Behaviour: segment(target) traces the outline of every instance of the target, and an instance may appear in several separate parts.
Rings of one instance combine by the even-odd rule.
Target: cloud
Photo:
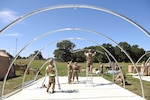
[[[16,19],[17,17],[17,13],[11,10],[7,10],[9,9],[0,11],[0,21],[4,23],[9,23]]]
[[[20,33],[12,33],[3,35],[2,36],[15,37],[20,37],[21,36]]]

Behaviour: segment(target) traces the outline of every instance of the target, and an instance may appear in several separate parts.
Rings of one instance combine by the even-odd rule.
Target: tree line
[[[86,56],[85,58],[84,52],[89,49],[92,49],[94,53],[95,51],[97,52],[93,59],[93,62],[105,62],[103,63],[109,62],[108,58],[108,56],[111,61],[115,61],[114,60],[113,57],[114,57],[118,62],[131,62],[127,55],[116,45],[117,46],[113,46],[113,45],[108,43],[104,43],[100,46],[92,46],[86,47],[82,49],[80,49],[74,50],[75,44],[68,40],[64,40],[56,44],[57,48],[54,52],[55,59],[57,59],[57,60],[66,62],[72,60],[72,61],[81,62],[85,62],[86,60]],[[123,48],[132,59],[134,62],[138,61],[139,58],[146,52],[143,48],[139,48],[139,46],[137,45],[131,45],[126,42],[120,42],[118,45]],[[148,58],[150,55],[146,55],[143,59],[144,60],[148,59]],[[111,53],[109,54],[109,53],[105,51],[107,50],[108,51]],[[113,56],[112,58],[110,55],[111,54]],[[107,49],[105,50],[103,48]]]

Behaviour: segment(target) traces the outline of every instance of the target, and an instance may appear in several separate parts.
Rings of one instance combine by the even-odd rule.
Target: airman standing
[[[93,53],[91,49],[89,49],[87,53],[86,50],[84,53],[87,59],[87,73],[92,73],[92,59],[94,55],[95,57],[96,52]]]
[[[76,62],[75,61],[72,67],[73,69],[73,82],[76,76],[76,78],[79,83],[79,76],[78,75],[80,71],[80,66],[76,64],[78,63]]]
[[[49,80],[47,88],[47,93],[49,90],[49,89],[51,86],[52,84],[52,93],[56,92],[54,91],[55,87],[55,75],[56,77],[55,72],[56,72],[54,67],[55,67],[53,64],[53,60],[52,58],[49,62],[49,64],[46,68],[46,72],[49,77]]]
[[[71,84],[72,79],[71,81],[73,72],[72,64],[71,66],[72,61],[69,61],[67,66],[68,70],[68,84]]]

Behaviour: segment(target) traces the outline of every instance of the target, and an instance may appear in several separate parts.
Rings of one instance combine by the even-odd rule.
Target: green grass
[[[4,94],[7,94],[20,88],[21,88],[21,86],[16,87],[17,85],[22,83],[22,81],[23,75],[21,74],[17,71],[16,73],[18,77],[12,78],[7,80],[6,83]],[[131,83],[131,85],[127,85],[124,87],[130,91],[134,92],[134,93],[139,95],[142,96],[141,89],[140,81],[137,79],[131,77],[133,76],[129,75],[126,75],[127,80]],[[57,71],[58,69],[58,75],[61,76],[67,76],[67,63],[61,62],[57,62],[56,60]],[[145,81],[142,81],[144,86],[145,99],[150,100],[150,95],[149,97],[150,89],[150,83]],[[39,68],[46,62],[43,60],[36,60],[31,63],[30,67],[35,68]],[[122,66],[123,73],[125,74],[129,73],[127,72],[128,70],[128,65],[132,64],[130,63],[120,63],[118,64]],[[26,82],[34,79],[35,75],[27,75],[25,78],[25,80]],[[105,78],[110,81],[112,81],[113,76],[109,74],[107,74],[103,76]],[[44,65],[46,66],[40,71],[42,73],[37,77],[39,78],[43,77],[45,74],[45,67],[48,65]],[[29,63],[29,60],[18,60],[14,63],[18,63],[21,62],[27,64]],[[82,67],[80,68],[85,69],[86,63],[77,63]],[[93,68],[97,67],[98,69],[99,65],[98,63],[94,63],[93,66]],[[82,76],[85,76],[85,72],[82,72],[78,75]],[[2,87],[3,81],[0,81],[0,90]],[[105,69],[104,71],[106,71]],[[1,94],[1,90],[0,92]],[[17,88],[14,88],[15,87]]]

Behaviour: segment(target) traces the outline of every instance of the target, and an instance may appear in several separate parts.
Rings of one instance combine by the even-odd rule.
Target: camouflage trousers
[[[54,93],[55,87],[55,76],[49,76],[49,82],[47,88],[47,92],[48,92],[50,87],[52,86],[52,93]]]
[[[72,71],[68,71],[68,84],[70,84],[72,80],[71,81],[72,77]]]

